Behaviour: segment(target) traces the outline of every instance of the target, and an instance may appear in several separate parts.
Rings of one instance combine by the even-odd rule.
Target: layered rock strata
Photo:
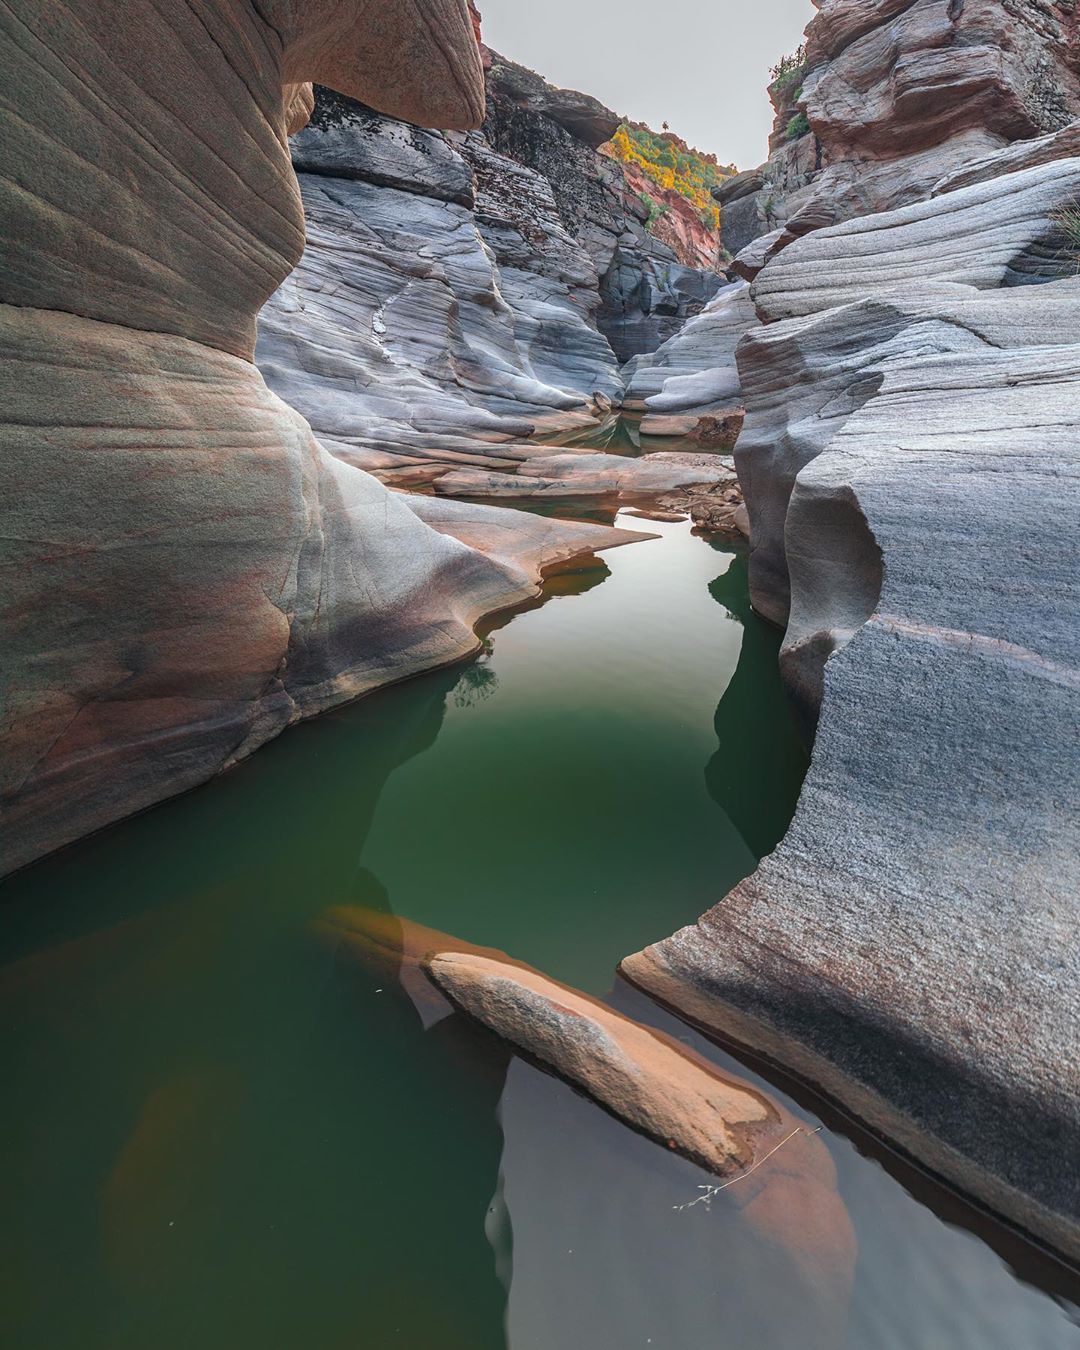
[[[466,497],[609,497],[627,500],[656,496],[681,488],[712,485],[726,475],[726,465],[715,453],[663,452],[636,457],[594,452],[584,453],[564,452],[528,459],[512,473],[465,469],[451,470],[434,482],[435,493]]]
[[[704,418],[721,418],[741,409],[742,395],[735,355],[740,340],[758,322],[746,281],[740,281],[723,288],[697,317],[689,320],[681,332],[663,344],[655,353],[636,357],[627,367],[624,407],[644,412],[640,429],[643,435],[695,434]]]
[[[164,17],[152,2],[37,5],[18,0],[0,15],[3,87],[12,115],[0,154],[7,264],[0,287],[3,501],[3,871],[213,775],[301,716],[472,649],[477,615],[532,594],[538,559],[551,557],[552,537],[510,561],[490,557],[429,526],[371,478],[326,452],[299,415],[269,391],[252,361],[256,314],[299,259],[305,227],[285,135],[312,107],[302,83],[316,76],[399,117],[466,128],[480,120],[484,101],[480,62],[466,12],[458,3],[309,5],[221,0]],[[570,553],[612,538],[569,529],[558,548]]]
[[[819,13],[807,28],[805,52],[784,71],[770,90],[777,116],[768,164],[716,189],[723,206],[723,242],[734,255],[755,238],[785,223],[795,236],[815,228],[922,200],[942,178],[1012,143],[1059,131],[1080,115],[1080,43],[1072,0],[853,0],[818,0]]]
[[[645,230],[645,211],[617,164],[596,151],[618,125],[616,116],[586,96],[554,88],[530,72],[490,53],[485,131],[446,136],[390,119],[320,88],[311,121],[291,142],[307,221],[307,249],[301,264],[261,314],[257,359],[271,387],[305,415],[330,449],[348,462],[406,483],[431,478],[439,465],[511,466],[519,456],[514,447],[536,432],[574,429],[623,393],[618,361],[605,333],[625,321],[641,330],[618,345],[620,355],[649,348],[680,327],[722,284],[715,272],[678,266],[673,253]]]
[[[1073,931],[1080,852],[1079,642],[1072,618],[1080,590],[1080,346],[1075,344],[1080,290],[1055,217],[1080,195],[1077,160],[1055,161],[941,195],[928,202],[809,234],[766,265],[752,288],[763,326],[746,336],[737,354],[748,417],[735,453],[752,520],[751,580],[755,605],[787,627],[782,667],[809,726],[819,717],[812,766],[789,835],[758,870],[695,925],[623,963],[631,979],[704,1025],[751,1044],[819,1085],[933,1170],[1075,1260],[1080,1254],[1080,1196],[1074,1170],[1060,1165],[1080,1140],[1080,966]]]
[[[562,223],[591,257],[600,280],[601,305],[596,321],[621,362],[653,349],[678,331],[687,319],[698,313],[724,282],[712,266],[701,268],[699,257],[688,253],[680,260],[674,249],[647,230],[648,209],[618,163],[597,151],[618,127],[619,118],[589,99],[590,115],[584,120],[578,113],[583,96],[551,87],[536,75],[492,52],[487,81],[488,101],[483,133],[494,150],[538,172],[550,183]]]
[[[760,319],[768,322],[815,313],[897,286],[947,279],[984,289],[1030,285],[1068,275],[1076,270],[1060,215],[1080,197],[1080,158],[1060,160],[953,191],[894,211],[858,218],[796,240],[768,264],[753,283],[753,300]]]
[[[622,386],[613,354],[594,324],[599,282],[589,257],[562,226],[545,179],[492,151],[475,132],[452,145],[445,136],[384,117],[320,88],[313,122],[291,142],[307,223],[307,247],[300,265],[260,314],[257,360],[271,387],[306,415],[326,444],[349,462],[388,474],[423,464],[481,463],[501,445],[547,429],[588,420],[593,396],[618,397]]]

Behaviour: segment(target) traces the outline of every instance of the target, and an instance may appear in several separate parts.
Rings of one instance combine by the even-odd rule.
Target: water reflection
[[[756,819],[745,798],[765,789],[753,769],[782,710],[740,595],[744,577],[684,527],[665,523],[661,537],[550,581],[551,605],[497,624],[488,660],[412,680],[290,732],[229,775],[71,849],[0,886],[0,1069],[10,1105],[0,1121],[0,1330],[11,1350],[244,1350],[311,1345],[319,1350],[576,1350],[622,1350],[648,1341],[669,1350],[806,1343],[845,1302],[799,1297],[789,1255],[727,1205],[676,1213],[702,1177],[694,1168],[633,1134],[460,1019],[418,1010],[391,971],[357,966],[339,944],[316,938],[317,919],[332,905],[398,912],[471,941],[503,948],[569,984],[602,993],[620,956],[695,918],[753,866]],[[1070,1343],[1061,1313],[1010,1278],[981,1244],[949,1230],[849,1146],[829,1136],[842,1196],[860,1235],[849,1346],[1060,1349]],[[795,780],[783,777],[758,806],[771,840],[793,806]],[[952,1275],[976,1295],[937,1287]],[[934,1297],[922,1319],[909,1318],[930,1289]],[[503,1198],[491,1202],[502,1158]],[[739,791],[719,783],[724,763]]]
[[[778,660],[781,634],[754,613],[749,600],[747,552],[720,545],[715,547],[730,558],[727,570],[710,584],[709,593],[744,630],[738,664],[717,707],[714,722],[719,747],[704,770],[708,792],[736,826],[755,857],[760,858],[772,850],[785,833],[809,760],[789,709],[779,673]]]
[[[459,670],[424,677],[294,731],[233,774],[57,856],[6,883],[0,976],[0,1068],[13,1105],[0,1122],[0,1206],[5,1217],[0,1319],[5,1346],[116,1350],[181,1347],[426,1345],[465,1350],[502,1347],[504,1293],[492,1269],[482,1224],[501,1145],[495,1114],[503,1074],[460,1047],[463,1029],[449,1024],[428,1038],[408,1001],[387,997],[307,939],[307,924],[331,901],[386,906],[390,896],[361,858],[379,796],[392,772],[434,744]],[[63,1269],[64,1298],[56,1298],[56,1270]]]

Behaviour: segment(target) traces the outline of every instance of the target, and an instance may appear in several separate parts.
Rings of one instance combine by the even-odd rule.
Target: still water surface
[[[291,732],[227,776],[33,867],[0,887],[0,1065],[7,1104],[0,1125],[3,1234],[0,1341],[9,1350],[587,1350],[821,1347],[854,1350],[1063,1350],[1080,1345],[1076,1308],[1019,1279],[979,1237],[945,1222],[840,1133],[824,1132],[856,1236],[844,1291],[808,1300],[785,1281],[783,1254],[750,1233],[734,1205],[678,1210],[704,1178],[693,1166],[652,1145],[454,1016],[427,1026],[394,980],[357,967],[318,936],[318,917],[331,905],[371,906],[510,953],[596,995],[607,992],[619,957],[693,919],[749,870],[785,830],[806,765],[774,672],[777,640],[748,610],[745,557],[694,538],[684,524],[647,524],[662,536],[547,583],[548,600],[493,631],[486,658],[389,689]],[[625,988],[617,1004],[673,1031],[728,1068],[735,1062]]]

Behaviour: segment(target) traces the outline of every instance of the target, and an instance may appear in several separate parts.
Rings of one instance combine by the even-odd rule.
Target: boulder
[[[767,185],[763,168],[759,168],[738,173],[726,178],[711,189],[711,194],[719,205],[728,206],[739,200],[759,191]]]
[[[478,947],[403,918],[354,905],[328,909],[313,927],[325,946],[371,973],[385,986],[401,985],[428,1028],[456,1009],[603,1108],[616,1121],[726,1178],[709,1188],[688,1186],[680,1221],[713,1221],[706,1211],[714,1201],[765,1242],[768,1257],[783,1273],[809,1322],[809,1344],[833,1347],[845,1321],[857,1251],[851,1221],[837,1190],[836,1168],[823,1141],[804,1119],[740,1079],[720,1072],[679,1042],[493,949]],[[545,1139],[532,1136],[515,1141],[526,1153],[530,1176]],[[511,1063],[499,1111],[514,1110],[514,1074],[527,1066]],[[619,1156],[604,1135],[604,1157]]]
[[[689,432],[689,439],[698,446],[715,450],[729,451],[733,449],[740,435],[744,422],[744,411],[740,408],[717,414],[708,414],[700,417],[696,426]]]
[[[760,1094],[726,1080],[676,1041],[638,1024],[585,995],[553,981],[533,969],[490,955],[451,951],[434,953],[423,961],[423,970],[453,1005],[567,1081],[630,1126],[717,1175],[727,1178],[741,1173],[782,1136],[779,1112]]]
[[[717,496],[695,497],[689,504],[690,519],[695,529],[732,540],[741,541],[749,538],[749,521],[745,505],[737,501],[729,501]]]
[[[715,412],[705,413],[699,410],[681,414],[648,414],[642,418],[638,428],[639,436],[663,438],[684,437],[702,449],[730,451],[734,447],[743,423],[742,409],[718,408]]]

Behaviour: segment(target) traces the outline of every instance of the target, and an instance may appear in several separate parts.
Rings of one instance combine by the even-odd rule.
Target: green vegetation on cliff
[[[801,85],[808,69],[808,64],[805,45],[802,45],[792,54],[784,56],[771,70],[771,82],[769,86],[769,92],[778,95]]]
[[[1065,238],[1066,251],[1077,259],[1078,267],[1080,267],[1080,208],[1073,207],[1062,209],[1051,216],[1052,220],[1057,224]]]
[[[807,115],[803,112],[799,112],[790,119],[786,127],[786,138],[790,141],[796,140],[810,133],[811,126]]]
[[[734,166],[720,166],[715,157],[692,148],[671,132],[657,133],[642,125],[623,122],[604,150],[621,163],[635,165],[660,188],[674,191],[693,204],[705,225],[714,230],[719,227],[719,209],[710,194],[711,187],[736,171]]]

